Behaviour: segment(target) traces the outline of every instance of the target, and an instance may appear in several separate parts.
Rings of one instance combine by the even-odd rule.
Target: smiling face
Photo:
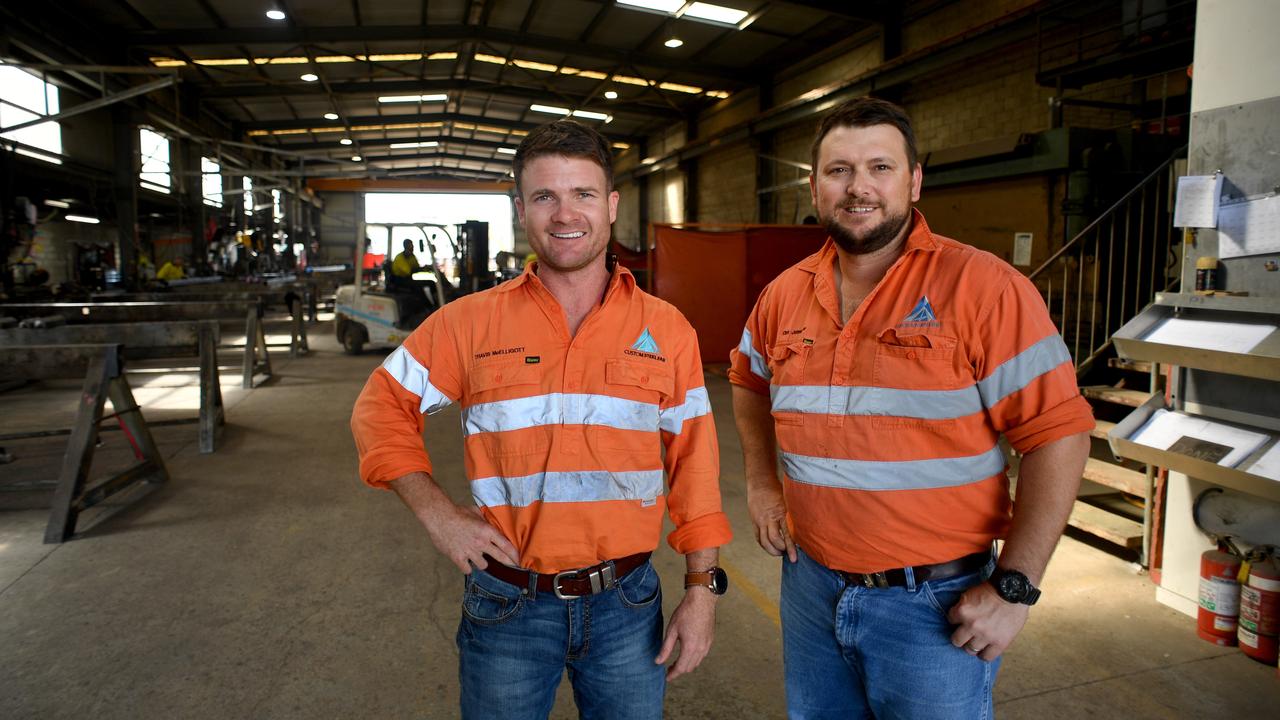
[[[813,200],[819,219],[842,250],[851,254],[864,254],[876,251],[905,236],[910,224],[912,203],[919,200],[922,175],[920,166],[909,162],[904,137],[896,127],[884,123],[862,127],[835,127],[822,139],[810,183]]]
[[[603,168],[589,159],[559,155],[541,155],[523,165],[519,185],[521,195],[515,201],[517,213],[531,247],[538,257],[539,268],[562,273],[570,273],[590,266],[597,261],[602,262],[617,211],[618,193],[610,190]]]

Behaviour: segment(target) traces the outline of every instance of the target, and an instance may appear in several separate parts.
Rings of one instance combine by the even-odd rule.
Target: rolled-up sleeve
[[[1013,275],[1003,290],[997,294],[984,320],[978,324],[981,348],[978,354],[978,390],[993,426],[1005,435],[1016,450],[1026,453],[1062,438],[1094,428],[1092,410],[1079,391],[1074,366],[1060,334],[1053,325],[1039,292],[1024,276]]]
[[[659,424],[662,441],[666,449],[664,463],[668,481],[668,510],[676,528],[666,538],[673,549],[682,554],[727,544],[732,538],[729,521],[722,509],[719,481],[719,457],[714,420],[704,378],[696,336],[692,328],[681,317],[678,322],[680,340],[673,355],[675,371],[675,389],[670,399],[660,407]]]
[[[431,472],[431,462],[422,442],[423,416],[447,407],[461,395],[456,347],[450,336],[444,311],[427,318],[370,376],[353,409],[351,425],[360,460],[360,478],[371,486],[385,489],[390,481],[413,472]]]

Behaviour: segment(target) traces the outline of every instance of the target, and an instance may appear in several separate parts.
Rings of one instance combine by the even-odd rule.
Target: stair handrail
[[[1075,236],[1028,275],[1028,279],[1034,279],[1079,243],[1083,242],[1083,238],[1098,225],[1112,214],[1135,194],[1142,189],[1161,172],[1165,170],[1175,161],[1181,158],[1189,146],[1184,144],[1178,149],[1166,160],[1146,176],[1105,211],[1099,215]]]

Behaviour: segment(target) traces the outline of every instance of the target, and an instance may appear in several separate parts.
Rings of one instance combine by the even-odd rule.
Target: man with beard
[[[731,361],[735,416],[744,451],[749,509],[761,548],[783,560],[781,606],[788,715],[793,720],[849,717],[959,719],[991,717],[992,687],[1001,655],[1024,625],[1038,585],[1074,502],[1093,424],[1090,408],[1079,394],[1072,362],[1034,285],[1006,263],[986,253],[933,233],[917,209],[922,178],[911,122],[902,109],[881,99],[859,98],[836,108],[821,123],[812,148],[811,198],[831,238],[821,250],[781,274],[762,292]],[[1001,435],[1022,455],[1015,508],[1010,499]],[[785,475],[780,483],[776,471],[779,454]]]
[[[721,510],[715,430],[694,331],[677,309],[639,289],[632,275],[605,253],[620,196],[613,190],[611,146],[600,134],[569,119],[531,130],[513,156],[517,214],[537,258],[518,278],[450,303],[433,314],[373,373],[356,404],[351,422],[360,455],[360,476],[372,486],[392,489],[415,514],[436,547],[466,575],[458,637],[462,718],[470,720],[547,718],[566,669],[582,718],[660,720],[666,682],[694,669],[707,654],[713,638],[716,600],[728,585],[717,563],[718,547],[732,539],[727,518]],[[422,443],[423,417],[456,402],[461,406],[466,470],[474,505],[458,506],[438,486]],[[667,542],[686,558],[685,593],[663,633],[660,584],[648,557],[659,543],[665,509],[675,526]]]

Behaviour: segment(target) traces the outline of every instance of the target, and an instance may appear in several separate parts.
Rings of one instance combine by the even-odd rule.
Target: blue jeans
[[[994,566],[994,561],[981,572],[917,584],[909,577],[909,587],[874,588],[847,585],[842,577],[798,550],[798,563],[783,560],[781,603],[787,709],[790,720],[848,719],[975,720],[992,717],[992,688],[1000,661],[986,662],[950,644],[953,628],[945,616],[964,591],[982,581]]]
[[[560,679],[567,667],[580,717],[589,720],[661,720],[665,686],[665,667],[653,663],[662,646],[663,626],[660,578],[648,561],[622,578],[613,588],[597,595],[562,601],[551,593],[532,593],[476,570],[466,576],[462,618],[457,636],[460,660],[461,708],[463,720],[545,720],[552,709]]]

